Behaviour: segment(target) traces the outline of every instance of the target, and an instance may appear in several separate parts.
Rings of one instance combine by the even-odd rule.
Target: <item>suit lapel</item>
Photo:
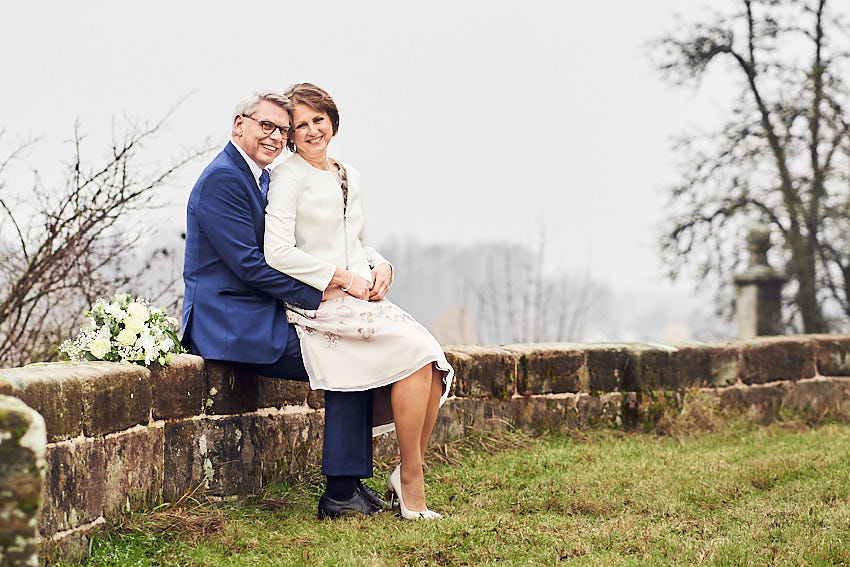
[[[244,158],[231,141],[225,146],[224,151],[242,172],[250,188],[250,192],[254,197],[255,200],[259,203],[261,208],[264,209],[266,204],[262,202],[262,197],[257,186],[257,183],[250,168]]]

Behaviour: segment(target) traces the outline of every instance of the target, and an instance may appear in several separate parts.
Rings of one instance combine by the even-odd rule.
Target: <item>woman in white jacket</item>
[[[335,104],[327,92],[307,82],[293,85],[285,93],[293,103],[292,126],[288,146],[296,152],[272,171],[266,214],[264,253],[269,265],[324,292],[322,304],[315,312],[290,308],[289,317],[299,335],[304,363],[314,389],[359,391],[392,385],[391,401],[402,464],[388,478],[388,490],[397,497],[403,517],[410,519],[434,519],[442,516],[427,508],[422,465],[426,448],[440,406],[447,396],[453,373],[437,340],[408,314],[384,298],[393,278],[392,266],[365,242],[361,176],[351,165],[327,156],[328,144],[339,128],[339,114]]]

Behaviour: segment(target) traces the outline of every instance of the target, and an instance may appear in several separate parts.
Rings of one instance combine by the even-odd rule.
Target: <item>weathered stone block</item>
[[[610,393],[601,395],[585,394],[570,394],[554,397],[514,398],[510,400],[459,398],[448,400],[441,410],[432,437],[432,446],[461,437],[471,430],[498,430],[513,427],[535,432],[554,431],[562,432],[577,428],[599,426],[614,426],[619,424],[622,393]]]
[[[325,395],[324,390],[315,390],[309,389],[306,401],[308,406],[313,409],[319,409],[325,407]]]
[[[104,517],[115,517],[120,513],[138,509],[161,502],[164,477],[163,465],[164,461],[164,448],[163,429],[161,425],[157,427],[139,426],[118,434],[109,435],[104,438],[102,448],[104,453],[105,471],[105,485],[103,511]]]
[[[538,344],[518,344],[505,346],[504,350],[518,355],[518,375],[517,390],[520,395],[579,392],[582,386],[581,378],[583,374],[585,357],[580,345],[564,343],[540,343]]]
[[[516,390],[518,356],[500,347],[486,346],[454,346],[445,348],[447,357],[451,357],[449,361],[454,366],[456,384],[455,393],[459,396],[492,397],[499,399],[505,399],[515,394]]]
[[[257,461],[255,457],[258,440],[257,415],[213,416],[186,420],[165,424],[163,498],[174,499],[199,488],[213,495],[245,494],[257,490],[261,485]]]
[[[565,397],[553,398],[530,398],[513,400],[510,402],[515,408],[505,408],[512,416],[511,423],[515,426],[527,431],[533,431],[538,433],[549,432],[563,432],[575,427],[578,420],[577,395],[570,395]]]
[[[101,516],[116,517],[119,513],[137,509],[143,505],[158,502],[161,497],[163,478],[163,445],[161,429],[138,426],[127,431],[98,438],[80,438],[49,445],[47,449],[47,472],[42,496],[45,503],[40,514],[39,529],[42,536],[47,537],[61,531],[72,530],[95,521]]]
[[[628,357],[622,386],[626,390],[671,390],[680,388],[678,372],[677,355],[677,349],[666,345],[650,344],[628,344],[627,350]]]
[[[623,395],[620,391],[596,395],[580,394],[576,401],[576,425],[581,428],[594,427],[614,427],[621,424],[621,410],[623,402]]]
[[[204,366],[204,361],[201,357],[187,354],[172,356],[171,364],[167,366],[153,365],[149,368],[153,397],[152,402],[154,420],[169,420],[185,418],[200,413],[203,409],[204,394],[206,389],[206,382]]]
[[[18,397],[15,392],[18,392],[18,388],[11,382],[2,376],[3,370],[0,370],[0,395],[3,395],[13,397]]]
[[[441,408],[431,439],[434,444],[462,437],[469,429],[488,430],[499,430],[514,426],[516,422],[516,413],[520,402],[528,399],[516,398],[508,401],[482,398],[456,398],[448,400]]]
[[[39,541],[39,553],[42,565],[56,565],[83,558],[87,556],[90,548],[90,538],[96,534],[99,529],[106,525],[106,519],[101,516],[97,520],[81,526],[72,531],[55,534],[51,537],[42,537]]]
[[[256,454],[258,479],[261,484],[279,481],[284,478],[298,475],[311,470],[318,472],[322,462],[322,450],[324,426],[324,413],[296,408],[289,408],[286,410],[261,413],[257,422],[258,437]]]
[[[629,357],[626,345],[609,343],[593,343],[583,345],[585,354],[586,378],[586,384],[583,389],[589,392],[613,392],[622,388],[626,368]]]
[[[846,335],[814,335],[810,337],[814,344],[817,369],[819,374],[825,376],[850,376],[850,336]]]
[[[306,405],[310,392],[309,382],[284,379],[280,379],[258,376],[256,381],[258,389],[257,402],[259,407],[279,407],[289,405]]]
[[[470,368],[473,364],[473,357],[469,354],[453,349],[456,347],[444,347],[444,352],[449,363],[455,372],[451,388],[450,395],[455,396],[463,396],[463,389],[461,384],[462,380],[462,374],[466,368]]]
[[[850,414],[850,378],[840,377],[815,377],[787,384],[782,401],[782,407],[795,412],[817,417],[825,413]]]
[[[758,423],[768,423],[776,419],[781,408],[783,399],[787,391],[787,385],[783,383],[751,386],[738,385],[719,389],[720,400],[719,407],[720,411],[744,411],[749,419]]]
[[[396,434],[392,433],[389,433],[373,438],[373,455],[375,459],[381,459],[388,460],[399,457],[399,453]],[[447,439],[438,441],[432,433],[431,443],[429,445],[430,448],[440,447]]]
[[[238,368],[233,364],[214,361],[204,361],[206,377],[206,384],[202,404],[204,411],[210,415],[222,415],[251,412],[263,407],[279,407],[287,405],[300,405],[311,402],[318,407],[323,406],[323,397],[311,393],[309,382],[267,377],[251,373]]]
[[[720,387],[734,384],[738,378],[738,366],[739,348],[733,343],[688,343],[686,344],[675,345],[678,351],[677,357],[678,365],[678,381],[681,387]]]
[[[95,520],[103,514],[106,486],[106,466],[104,450],[104,437],[92,439],[81,438],[48,445],[46,454],[47,468],[42,497],[45,504],[41,511],[39,522],[39,530],[43,537],[48,537],[58,532],[75,529]]]
[[[767,337],[748,341],[740,345],[739,369],[741,380],[746,384],[755,384],[786,380],[795,380],[812,377],[816,372],[815,363],[814,342],[806,337]]]
[[[163,491],[163,501],[174,501],[183,495],[191,492],[202,483],[204,476],[203,468],[204,462],[200,452],[199,441],[200,433],[199,418],[164,423],[164,453],[163,468],[164,472]],[[211,460],[209,466],[210,474],[214,473]],[[206,454],[206,440],[204,440],[204,454]]]
[[[255,411],[260,405],[259,398],[260,390],[259,383],[263,378],[236,368],[233,364],[210,361],[205,361],[206,387],[204,402],[204,411],[208,414],[223,415],[250,412]]]
[[[373,397],[372,410],[372,422],[373,428],[382,426],[388,424],[393,423],[394,419],[391,396],[392,392],[392,384],[381,387],[372,390]]]
[[[709,379],[709,385],[715,387],[722,387],[736,383],[739,379],[740,367],[740,346],[733,343],[712,343],[709,352],[709,366],[710,370]]]
[[[0,565],[38,565],[38,547],[36,520],[41,499],[41,490],[45,467],[44,457],[46,442],[45,424],[41,416],[19,399],[0,395]]]
[[[135,425],[148,423],[152,406],[152,389],[149,370],[136,364],[98,363],[87,363],[93,366],[81,379],[83,386],[83,429],[86,436],[96,436],[125,430]]]
[[[678,344],[674,346],[677,350],[678,375],[679,381],[683,386],[694,387],[703,387],[709,384],[708,378],[710,375],[709,347],[700,343],[691,343],[687,344]]]
[[[45,422],[48,442],[79,436],[83,430],[83,413],[84,402],[82,381],[70,369],[77,365],[73,363],[54,363],[52,364],[38,364],[12,369],[0,369],[0,379],[6,382],[9,395],[19,398],[42,415]]]
[[[122,430],[148,421],[152,400],[152,392],[147,370],[139,365],[97,362],[82,363],[42,363],[2,371],[2,377],[16,387],[16,396],[41,413],[47,426],[48,438],[51,442],[76,436],[82,432],[88,435],[99,435]]]
[[[678,415],[682,409],[685,396],[681,390],[659,390],[645,389],[637,391],[629,408],[628,425],[633,426],[642,426],[644,430],[651,430],[663,418],[668,415]]]

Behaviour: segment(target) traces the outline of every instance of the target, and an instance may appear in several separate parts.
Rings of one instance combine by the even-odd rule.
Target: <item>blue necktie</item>
[[[270,173],[264,168],[259,178],[259,184],[262,197],[267,204],[267,195],[269,187]]]

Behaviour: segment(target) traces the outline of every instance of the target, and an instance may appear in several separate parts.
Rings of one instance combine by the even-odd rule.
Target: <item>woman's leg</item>
[[[391,394],[391,399],[401,459],[401,481],[402,499],[410,510],[419,511],[427,509],[425,498],[424,476],[422,466],[422,442],[432,387],[432,365],[428,364],[407,377],[393,384]]]
[[[431,374],[431,386],[422,433],[420,440],[420,445],[422,460],[424,462],[426,449],[436,421],[439,409],[439,402],[443,392],[443,372],[437,370],[435,363],[430,364]]]

